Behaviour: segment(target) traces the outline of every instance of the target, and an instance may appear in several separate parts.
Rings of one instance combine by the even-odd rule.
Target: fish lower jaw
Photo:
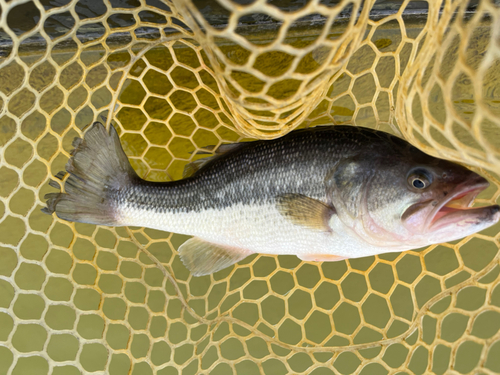
[[[445,207],[435,216],[428,229],[429,233],[442,231],[447,229],[454,229],[458,231],[463,231],[463,237],[481,230],[497,223],[500,219],[500,206],[496,205],[491,206],[474,208],[463,208]],[[467,229],[474,229],[471,231]]]
[[[471,185],[459,187],[452,192],[441,202],[434,201],[433,203],[437,203],[436,207],[435,207],[427,219],[427,228],[433,228],[438,222],[442,223],[443,218],[456,213],[454,212],[474,210],[476,209],[470,207],[472,206],[477,195],[486,188],[490,184],[485,180]]]

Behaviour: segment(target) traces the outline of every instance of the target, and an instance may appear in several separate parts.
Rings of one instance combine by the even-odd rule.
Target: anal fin
[[[194,276],[201,276],[211,274],[230,266],[245,258],[253,252],[243,249],[215,244],[206,241],[199,238],[193,237],[181,245],[178,250],[182,262]]]
[[[320,262],[329,261],[329,262],[334,261],[339,261],[347,259],[346,257],[328,254],[301,254],[296,256],[303,261],[316,261]]]

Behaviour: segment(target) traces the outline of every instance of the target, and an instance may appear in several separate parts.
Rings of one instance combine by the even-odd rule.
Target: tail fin
[[[75,138],[73,142],[74,149],[71,157],[65,167],[70,174],[65,183],[64,188],[65,192],[46,194],[47,207],[41,210],[49,215],[55,212],[59,218],[70,221],[106,225],[117,225],[115,201],[110,197],[111,193],[125,188],[139,178],[131,166],[121,146],[116,130],[111,125],[109,134],[101,123],[95,122],[85,134],[84,139]],[[55,181],[51,181],[50,185],[58,188],[59,186]],[[64,172],[60,172],[55,176],[59,178],[64,177]]]

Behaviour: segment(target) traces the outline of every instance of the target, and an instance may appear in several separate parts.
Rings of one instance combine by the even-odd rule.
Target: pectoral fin
[[[318,200],[299,194],[287,194],[277,198],[277,207],[279,211],[283,216],[294,224],[311,229],[328,232],[332,230],[331,229],[328,223],[332,215],[336,213],[335,209]]]
[[[347,259],[346,257],[336,256],[338,255],[322,254],[301,254],[296,256],[303,261],[317,261],[321,262],[326,261],[339,261]]]
[[[211,243],[195,237],[190,239],[181,245],[178,250],[182,262],[194,276],[199,276],[211,274],[228,267],[250,255],[252,252],[242,249],[223,246]]]

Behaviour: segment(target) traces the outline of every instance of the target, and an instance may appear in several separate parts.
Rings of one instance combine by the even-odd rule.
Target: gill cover
[[[375,167],[373,162],[369,165],[372,160],[368,160],[362,156],[357,156],[339,161],[326,177],[325,181],[328,203],[335,207],[340,218],[346,225],[353,227],[356,220],[366,213],[366,190],[374,173]]]

